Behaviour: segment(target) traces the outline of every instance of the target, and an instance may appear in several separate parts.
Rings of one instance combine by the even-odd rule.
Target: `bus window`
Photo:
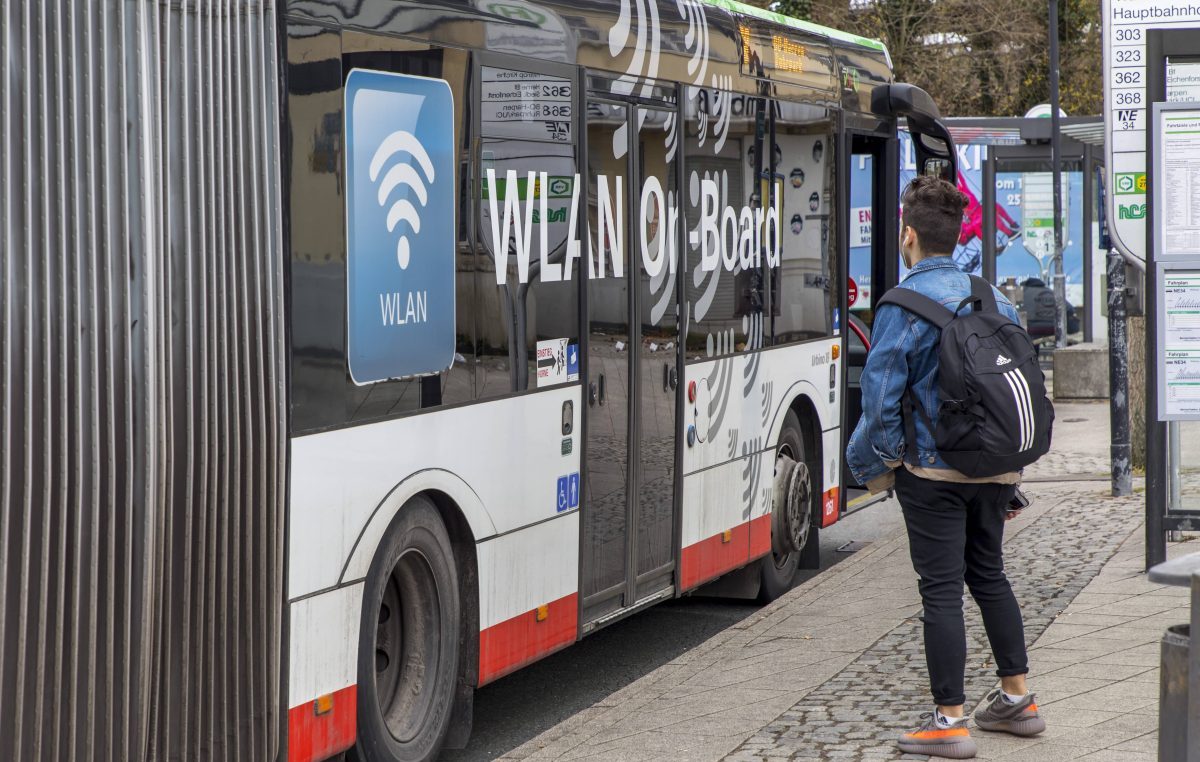
[[[784,177],[781,212],[782,248],[780,265],[772,270],[772,323],[774,344],[781,344],[829,336],[834,330],[834,316],[839,300],[834,284],[838,274],[834,194],[835,182],[832,120],[825,108],[789,101],[777,101],[776,138],[782,158],[778,172]]]
[[[310,46],[289,74],[291,171],[290,262],[292,361],[292,422],[297,432],[384,418],[474,398],[474,380],[470,370],[475,319],[473,314],[474,254],[460,230],[448,225],[442,257],[450,259],[440,281],[446,287],[405,297],[397,289],[373,287],[369,278],[358,280],[365,288],[352,287],[352,268],[374,263],[350,250],[347,239],[348,212],[381,208],[372,189],[388,180],[382,171],[373,185],[368,172],[350,171],[350,147],[343,133],[346,115],[347,81],[352,70],[374,75],[379,83],[403,74],[451,82],[444,121],[462,125],[470,60],[466,52],[347,31],[339,49],[337,37],[320,35],[292,44]],[[396,332],[431,315],[451,330],[437,334],[437,345],[424,352],[444,365],[421,369],[420,374],[405,378],[355,373],[349,314],[364,305],[356,320],[366,316],[378,322],[371,330]],[[449,150],[441,154],[442,172],[423,180],[427,194],[461,198],[461,174],[456,155],[467,143],[466,131],[456,126]],[[400,268],[399,237],[417,233],[416,229],[394,227],[385,237],[386,223],[376,221],[373,234],[387,239],[391,265]],[[354,210],[348,210],[349,182],[363,182]],[[415,265],[424,268],[429,246],[410,248]],[[396,186],[389,197],[395,206],[410,192]],[[390,168],[406,161],[399,153],[387,157]],[[357,149],[372,151],[365,132]],[[416,211],[429,222],[431,213],[423,207]]]
[[[872,233],[874,228],[874,188],[875,158],[871,153],[855,152],[851,157],[849,182],[850,186],[849,253],[848,307],[851,312],[870,325],[873,300],[872,285],[872,274],[874,266]]]
[[[570,77],[482,65],[478,90],[481,143],[478,171],[481,197],[478,204],[479,268],[476,290],[479,316],[475,381],[479,397],[489,397],[568,381],[568,373],[538,373],[539,352],[557,363],[557,355],[578,350],[579,269],[583,260],[567,258],[577,158],[573,133],[575,108],[574,82]]]
[[[769,116],[761,107],[765,99],[716,89],[690,88],[685,108],[687,170],[683,189],[686,225],[686,293],[691,312],[686,343],[686,358],[691,361],[761,346],[763,333],[764,283],[765,261],[745,256],[752,251],[742,234],[748,231],[756,209],[760,212],[758,181],[761,170],[758,152]]]

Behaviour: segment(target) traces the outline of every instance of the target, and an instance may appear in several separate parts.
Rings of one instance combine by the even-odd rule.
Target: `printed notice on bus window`
[[[1165,256],[1200,254],[1200,111],[1166,111],[1161,113],[1161,177],[1155,181],[1162,183],[1162,205],[1160,230],[1162,235],[1160,255]]]
[[[573,87],[569,79],[529,72],[484,66],[481,73],[481,130],[484,137],[510,138],[571,143]]]
[[[1167,417],[1185,417],[1200,416],[1200,271],[1168,271],[1163,274],[1162,284],[1162,376],[1165,395],[1160,407]]]

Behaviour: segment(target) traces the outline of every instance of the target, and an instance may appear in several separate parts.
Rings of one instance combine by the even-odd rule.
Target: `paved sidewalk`
[[[1157,708],[1159,685],[1160,640],[1166,627],[1186,621],[1188,614],[1188,590],[1151,584],[1142,571],[1144,560],[1144,534],[1140,525],[1104,567],[1041,636],[1030,651],[1032,682],[1039,695],[1039,706],[1049,729],[1033,744],[991,733],[976,732],[981,758],[1012,760],[1056,760],[1081,758],[1091,760],[1149,761],[1157,759]],[[1200,550],[1200,542],[1169,545],[1170,556]]]
[[[916,587],[903,532],[865,548],[764,609],[507,754],[504,759],[704,760],[817,759],[902,759],[893,738],[929,709]],[[1090,434],[1104,406],[1060,406],[1056,453],[1027,474],[1034,505],[1007,526],[1006,545],[1009,572],[1024,612],[1031,659],[1031,682],[1050,727],[1039,739],[1020,739],[974,730],[982,759],[1058,761],[1064,759],[1150,760],[1155,758],[1158,644],[1165,626],[1187,620],[1187,591],[1149,584],[1142,572],[1142,497],[1108,498],[1108,482],[1094,476],[1096,437],[1070,435],[1073,420]],[[968,695],[980,699],[996,682],[978,611],[968,597]],[[1171,546],[1171,555],[1200,549],[1200,541]],[[898,511],[889,503],[867,510]],[[1068,474],[1071,481],[1053,481],[1055,473]]]

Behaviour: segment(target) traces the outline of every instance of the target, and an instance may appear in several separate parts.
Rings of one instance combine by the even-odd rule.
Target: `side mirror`
[[[878,115],[896,118],[903,117],[907,120],[912,137],[918,165],[923,173],[941,177],[954,185],[957,181],[957,156],[952,136],[941,120],[940,112],[931,97],[921,88],[905,83],[894,83],[875,87],[872,92],[871,102],[872,112]]]

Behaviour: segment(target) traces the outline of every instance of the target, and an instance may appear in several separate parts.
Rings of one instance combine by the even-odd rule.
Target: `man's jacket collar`
[[[912,276],[913,274],[927,270],[941,268],[958,268],[954,262],[952,256],[947,255],[924,258],[919,262],[905,275],[905,279]]]

